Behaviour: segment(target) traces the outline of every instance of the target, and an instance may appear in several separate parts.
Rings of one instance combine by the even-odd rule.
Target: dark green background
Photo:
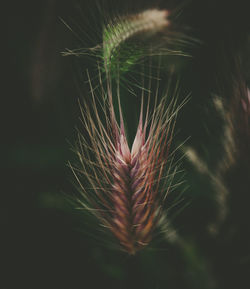
[[[248,195],[233,196],[233,209],[222,232],[216,240],[206,232],[207,225],[213,218],[215,211],[208,181],[186,163],[188,188],[184,197],[189,204],[176,220],[177,229],[185,238],[187,246],[184,250],[161,239],[133,258],[106,244],[105,235],[97,233],[92,227],[98,228],[94,220],[76,211],[65,197],[75,191],[72,174],[66,164],[75,158],[69,147],[76,137],[75,127],[79,125],[79,111],[77,101],[79,94],[79,75],[85,71],[74,58],[60,56],[66,47],[72,48],[92,44],[99,39],[94,30],[102,22],[94,4],[86,1],[69,1],[49,0],[45,1],[10,1],[2,5],[5,32],[2,36],[2,59],[3,80],[1,98],[1,149],[0,236],[0,265],[0,289],[33,289],[124,288],[176,289],[233,288],[238,289],[249,288],[250,260]],[[249,16],[245,1],[191,1],[183,11],[179,23],[189,27],[192,35],[204,43],[193,51],[194,57],[182,72],[184,91],[192,91],[192,98],[179,118],[180,140],[191,136],[188,144],[195,147],[212,168],[220,153],[217,136],[221,133],[211,103],[211,92],[219,92],[224,86],[230,91],[231,76],[230,65],[233,56],[245,50],[246,37],[249,32]],[[119,1],[102,1],[101,7],[120,13],[154,6],[154,1],[143,1],[123,3]],[[231,185],[235,192],[247,191],[243,183],[249,174],[240,163],[231,174],[235,177]],[[65,27],[60,18],[73,25],[80,36],[81,41]],[[160,7],[173,8],[182,1],[160,1]]]

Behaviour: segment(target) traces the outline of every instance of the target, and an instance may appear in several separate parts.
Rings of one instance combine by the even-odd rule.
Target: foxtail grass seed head
[[[159,221],[166,196],[170,189],[170,177],[172,155],[170,149],[177,113],[180,107],[176,107],[177,98],[173,96],[167,107],[167,97],[165,96],[160,100],[153,103],[153,109],[151,109],[150,91],[148,95],[148,101],[144,103],[144,95],[142,95],[140,115],[136,133],[131,147],[129,147],[128,140],[126,135],[119,94],[119,86],[117,92],[119,108],[119,123],[117,119],[113,104],[113,91],[111,87],[111,82],[107,84],[107,93],[100,80],[102,88],[102,104],[98,103],[89,79],[92,97],[92,107],[86,104],[81,108],[83,121],[87,136],[80,134],[76,152],[80,161],[80,165],[72,169],[80,186],[81,196],[78,201],[85,208],[95,215],[103,226],[107,227],[119,241],[122,248],[130,254],[134,254],[149,243],[151,239],[156,226]]]
[[[151,36],[167,27],[169,24],[168,18],[169,12],[166,10],[151,9],[140,13],[132,15],[128,15],[127,17],[122,17],[113,22],[108,24],[104,29],[103,34],[103,57],[106,68],[110,66],[115,50],[124,42],[128,39],[143,33],[144,37]]]
[[[154,8],[133,14],[119,15],[107,20],[102,26],[102,30],[99,35],[102,39],[101,43],[91,48],[82,48],[74,50],[68,49],[62,55],[70,55],[81,56],[83,55],[94,56],[95,62],[97,58],[104,76],[108,72],[112,78],[116,78],[118,64],[120,75],[131,71],[131,67],[139,63],[144,59],[148,57],[159,56],[185,56],[190,57],[189,49],[195,44],[196,40],[190,38],[179,31],[171,30],[172,22],[170,19],[170,12],[165,9],[158,9]],[[165,58],[169,70],[169,64],[170,58]]]

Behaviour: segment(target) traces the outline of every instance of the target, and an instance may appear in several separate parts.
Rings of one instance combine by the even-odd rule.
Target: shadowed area
[[[75,155],[70,149],[70,143],[74,144],[77,134],[75,128],[79,123],[78,97],[86,95],[87,88],[82,79],[87,67],[94,72],[93,63],[88,58],[62,57],[61,53],[67,48],[91,47],[100,41],[94,27],[101,27],[102,20],[98,11],[110,11],[110,13],[135,12],[156,6],[162,9],[174,10],[183,1],[136,1],[98,1],[99,5],[85,1],[48,0],[44,1],[13,1],[3,4],[4,24],[7,41],[3,40],[3,64],[4,72],[2,90],[1,167],[0,218],[1,233],[0,246],[1,266],[0,289],[24,288],[29,289],[128,288],[214,289],[249,288],[250,249],[249,224],[249,164],[243,154],[224,177],[229,190],[229,214],[216,238],[207,231],[208,226],[216,220],[217,208],[214,199],[214,188],[207,176],[198,172],[189,161],[183,160],[183,167],[186,171],[185,177],[188,187],[183,196],[184,202],[169,211],[173,225],[184,241],[172,242],[160,236],[146,249],[131,257],[120,251],[112,237],[105,234],[103,230],[91,216],[76,209],[69,196],[77,192],[73,184],[74,178],[66,163],[75,161]],[[232,58],[238,54],[244,59],[243,72],[249,79],[249,61],[246,46],[249,29],[247,10],[242,1],[234,1],[233,5],[225,1],[197,1],[193,0],[178,12],[176,27],[183,25],[190,35],[200,40],[203,44],[194,48],[192,60],[181,67],[181,88],[185,96],[191,91],[193,96],[181,113],[177,125],[177,145],[189,137],[188,145],[193,147],[211,171],[215,168],[223,150],[220,140],[222,128],[221,121],[212,104],[211,93],[221,94],[226,100],[233,88],[232,78],[234,67]],[[77,34],[72,33],[62,22],[61,17]],[[129,97],[127,107],[135,105]]]

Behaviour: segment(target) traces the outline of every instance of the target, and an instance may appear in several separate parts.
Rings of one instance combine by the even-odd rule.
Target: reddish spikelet
[[[120,121],[118,125],[114,111],[112,98],[111,85],[107,84],[108,100],[104,101],[105,95],[103,88],[103,95],[102,114],[98,111],[92,86],[90,81],[92,96],[92,110],[85,103],[85,112],[82,108],[82,116],[85,128],[88,134],[87,138],[79,134],[79,145],[77,153],[81,162],[80,168],[73,171],[81,187],[81,193],[85,200],[79,200],[83,206],[96,215],[104,226],[109,228],[119,241],[125,251],[132,254],[149,243],[161,213],[163,203],[169,190],[171,177],[169,173],[171,164],[169,150],[173,134],[173,130],[178,109],[176,109],[176,98],[173,99],[167,109],[165,96],[157,106],[157,97],[154,105],[153,112],[149,114],[150,98],[149,96],[145,113],[143,109],[143,95],[142,97],[140,117],[136,135],[130,150],[125,132],[119,96],[119,86],[117,92],[118,96]],[[89,181],[90,189],[83,185],[80,180],[84,176]]]

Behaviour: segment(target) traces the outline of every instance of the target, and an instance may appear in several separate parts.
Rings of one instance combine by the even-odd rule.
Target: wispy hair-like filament
[[[180,56],[191,56],[187,49],[194,45],[197,41],[175,30],[171,31],[170,11],[164,9],[151,8],[137,13],[131,14],[119,15],[107,20],[107,22],[102,25],[101,35],[99,35],[102,39],[101,43],[91,48],[82,48],[73,50],[67,49],[62,55],[74,55],[78,56],[85,55],[89,55],[99,59],[99,63],[102,63],[101,67],[103,72],[109,72],[111,77],[116,78],[118,62],[119,64],[119,74],[129,72],[132,66],[141,62],[145,57],[154,56],[167,56],[171,55]]]
[[[165,95],[159,100],[156,94],[153,104],[150,96],[151,90],[146,93],[142,90],[140,114],[136,133],[131,148],[129,145],[126,133],[120,99],[119,85],[117,85],[116,96],[118,100],[118,119],[113,104],[113,91],[110,80],[104,90],[100,72],[100,84],[102,92],[102,101],[98,100],[96,93],[93,88],[89,76],[89,82],[92,98],[91,107],[86,103],[81,107],[82,119],[84,126],[85,134],[80,133],[76,151],[81,164],[72,169],[80,186],[81,197],[78,199],[82,206],[90,211],[100,220],[101,224],[108,228],[119,241],[123,249],[131,255],[148,244],[152,238],[153,232],[160,218],[164,202],[171,186],[171,179],[170,174],[172,159],[170,148],[177,114],[180,108],[177,104],[177,95],[173,95],[167,106],[167,99]]]

